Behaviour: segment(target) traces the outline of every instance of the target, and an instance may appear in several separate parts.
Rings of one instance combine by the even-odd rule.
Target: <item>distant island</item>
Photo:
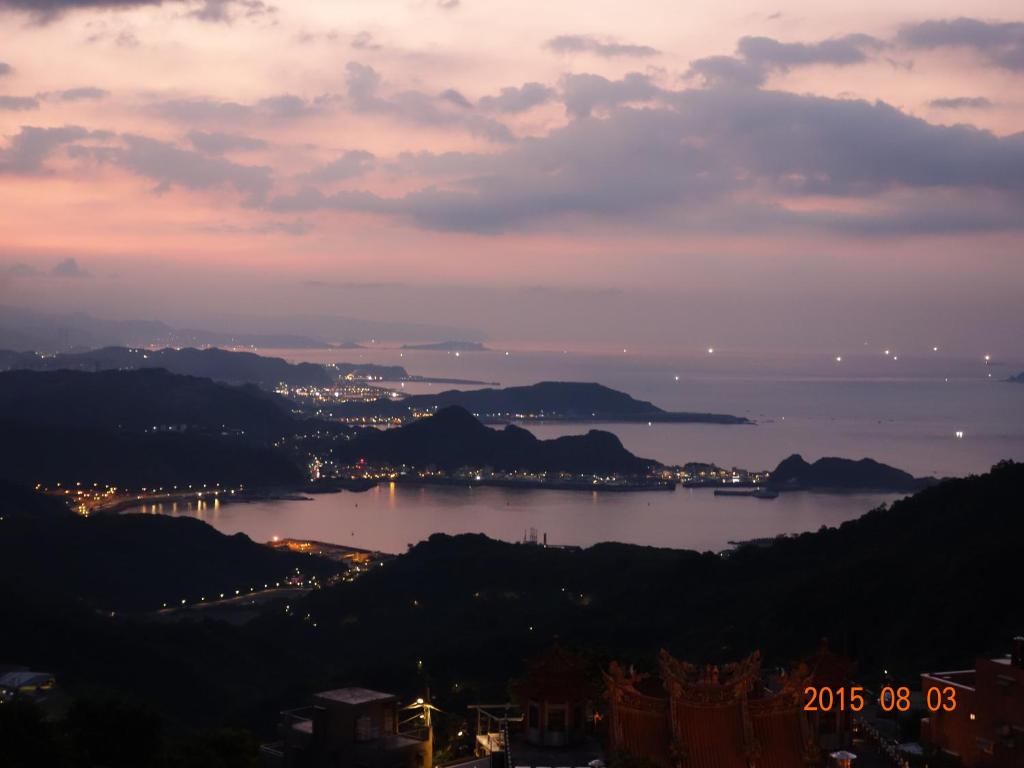
[[[33,350],[49,353],[97,348],[107,346],[204,346],[293,349],[328,349],[333,347],[325,339],[347,342],[370,339],[413,342],[447,338],[451,339],[479,337],[479,332],[473,329],[429,324],[365,320],[337,315],[292,315],[282,327],[282,318],[258,317],[238,318],[237,323],[255,329],[247,332],[227,331],[175,327],[157,320],[115,320],[96,317],[82,312],[68,313],[50,313],[19,307],[0,305],[0,349]],[[260,328],[275,328],[274,332],[263,332]]]
[[[342,464],[355,464],[361,461],[391,466],[434,467],[449,471],[467,467],[536,472],[562,472],[580,474],[609,474],[640,475],[648,473],[657,463],[653,460],[638,458],[624,448],[616,435],[594,429],[584,435],[559,437],[551,440],[540,440],[528,431],[513,425],[497,430],[483,425],[466,410],[458,406],[448,406],[432,416],[391,430],[366,430],[354,439],[337,444],[331,456]]]
[[[107,509],[137,497],[140,503],[166,501],[190,488],[276,488],[289,491],[311,488],[359,490],[385,477],[402,481],[577,489],[641,490],[675,487],[673,478],[661,475],[658,462],[632,455],[612,433],[593,429],[586,434],[542,440],[518,426],[490,429],[460,405],[444,406],[390,430],[345,425],[319,418],[304,418],[293,401],[251,385],[235,386],[158,369],[77,371],[9,371],[0,373],[0,477],[50,488],[90,489],[89,494],[117,487],[117,495],[97,507]]]
[[[795,454],[768,473],[694,463],[675,468],[630,453],[614,434],[600,429],[544,441],[511,421],[689,421],[736,424],[746,420],[717,414],[678,414],[597,384],[562,382],[372,401],[326,404],[313,415],[296,401],[249,384],[237,386],[155,368],[135,370],[0,371],[0,478],[54,487],[120,488],[118,497],[102,508],[135,499],[161,501],[194,486],[238,490],[272,492],[362,490],[381,480],[469,485],[480,484],[572,489],[643,490],[675,487],[758,488],[774,491],[913,492],[936,482],[869,459],[822,458],[812,463]],[[378,414],[372,426],[348,425],[338,412]],[[507,424],[501,430],[488,427],[487,422]]]
[[[917,478],[906,472],[868,458],[857,460],[832,457],[824,457],[810,464],[797,453],[783,460],[770,474],[766,485],[775,490],[867,491],[914,492],[937,482],[936,478]]]
[[[408,344],[402,345],[401,349],[406,350],[449,351],[469,352],[474,351],[490,351],[482,343],[469,341],[444,341],[444,342],[417,344]]]
[[[1006,381],[1013,383],[1019,383],[1024,384],[1024,372],[1023,372],[1011,377]]]
[[[724,414],[666,411],[649,402],[636,399],[627,394],[596,383],[566,382],[541,382],[533,385],[502,388],[489,388],[470,391],[450,390],[436,394],[414,395],[399,399],[383,398],[371,402],[345,403],[334,407],[332,413],[339,417],[356,419],[376,416],[403,419],[413,414],[425,414],[441,408],[458,405],[486,423],[505,423],[513,421],[634,422],[739,424],[752,424],[747,418]]]

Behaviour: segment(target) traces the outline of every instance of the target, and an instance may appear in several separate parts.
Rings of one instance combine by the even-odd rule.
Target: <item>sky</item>
[[[1019,353],[1024,330],[1024,86],[1024,14],[1018,1],[976,0],[968,9],[952,0],[718,1],[345,0],[0,0],[0,304],[198,325],[227,323],[272,331],[273,317],[332,315],[450,324],[496,339],[700,347],[710,338],[739,347],[836,349],[882,338],[923,348],[939,343],[963,353]]]

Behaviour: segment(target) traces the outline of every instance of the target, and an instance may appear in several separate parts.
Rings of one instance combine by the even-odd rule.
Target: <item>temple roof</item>
[[[810,673],[805,665],[779,677],[771,687],[762,683],[761,656],[756,652],[734,664],[700,666],[681,661],[662,651],[659,657],[659,676],[638,675],[613,663],[605,677],[613,712],[612,734],[614,747],[648,758],[660,765],[678,765],[684,768],[746,768],[754,762],[760,768],[800,768],[819,757],[815,743],[809,739],[802,711],[802,691]],[[662,712],[665,726],[657,729],[651,722]]]
[[[598,687],[586,661],[578,655],[557,644],[548,650],[527,660],[524,676],[512,684],[512,691],[518,698],[540,701],[583,701],[596,697]]]
[[[611,662],[608,672],[603,673],[606,685],[605,698],[635,708],[663,711],[668,701],[668,695],[660,677],[624,669],[616,662]]]
[[[807,667],[810,675],[816,685],[837,688],[846,685],[854,676],[856,669],[856,664],[843,654],[832,651],[829,646],[828,640],[823,638],[815,654],[807,658],[804,663]]]
[[[663,649],[659,656],[659,665],[666,688],[673,698],[703,703],[726,702],[750,692],[760,682],[761,662],[760,653],[756,651],[741,661],[720,666],[714,665],[699,666],[676,659]]]

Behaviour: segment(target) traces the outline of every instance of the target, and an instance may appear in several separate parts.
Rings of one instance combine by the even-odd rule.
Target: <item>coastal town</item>
[[[281,711],[275,739],[259,746],[260,763],[267,768],[481,768],[565,766],[604,768],[628,759],[659,768],[729,768],[733,766],[920,768],[935,764],[969,768],[1019,768],[1024,710],[1024,637],[1014,637],[1005,656],[978,658],[973,668],[953,671],[922,671],[914,680],[893,679],[885,669],[868,674],[826,641],[787,668],[767,667],[758,651],[726,664],[690,663],[661,651],[651,673],[639,673],[615,661],[600,669],[588,657],[557,643],[525,660],[520,675],[509,681],[509,699],[503,703],[472,703],[464,711],[439,707],[429,691],[401,695],[355,686],[310,692],[308,703]],[[68,706],[68,697],[52,673],[9,665],[0,668],[0,708],[27,702],[55,715]]]

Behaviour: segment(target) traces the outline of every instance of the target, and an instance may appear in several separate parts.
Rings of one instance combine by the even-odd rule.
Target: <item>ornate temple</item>
[[[647,760],[662,768],[801,768],[821,764],[825,750],[843,746],[850,739],[850,723],[842,714],[823,719],[803,709],[807,685],[838,686],[848,682],[852,667],[823,645],[818,653],[789,672],[764,673],[758,651],[738,662],[720,666],[697,666],[676,659],[662,650],[657,675],[638,674],[613,663],[605,677],[610,719],[608,736],[610,752],[621,752]]]
[[[535,746],[558,747],[574,746],[585,740],[593,716],[592,705],[599,693],[599,687],[592,684],[588,666],[584,659],[558,644],[549,650],[528,660],[524,677],[510,686],[525,716],[525,733],[527,742]]]

